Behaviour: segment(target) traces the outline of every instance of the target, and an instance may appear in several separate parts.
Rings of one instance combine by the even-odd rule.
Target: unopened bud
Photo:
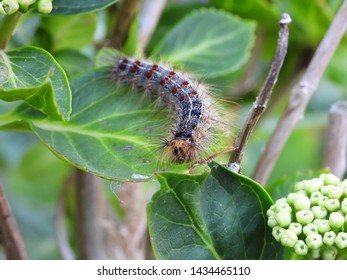
[[[341,195],[342,197],[343,192],[343,188],[336,186],[331,186],[329,189],[328,193],[328,197],[332,199],[340,199]]]
[[[38,11],[41,13],[45,14],[49,14],[52,10],[53,9],[52,0],[38,0]]]
[[[318,233],[318,230],[316,225],[312,223],[309,224],[303,227],[303,233],[307,236],[312,233]]]
[[[272,233],[273,237],[277,240],[276,241],[280,242],[282,235],[285,230],[285,229],[282,228],[278,226],[276,226],[272,229]]]
[[[322,246],[323,242],[322,241],[322,236],[320,234],[316,233],[312,233],[308,235],[305,240],[307,245],[310,249],[316,249]]]
[[[276,208],[275,208],[276,210],[274,211],[279,212],[284,211],[290,213],[292,212],[292,208],[290,206],[287,202],[282,202],[280,203],[276,203]]]
[[[341,209],[344,214],[347,214],[347,198],[344,198],[342,201],[341,205]]]
[[[289,212],[285,211],[282,211],[275,214],[275,218],[279,226],[283,227],[287,227],[291,222],[291,214]]]
[[[311,223],[313,221],[314,217],[313,213],[309,210],[301,210],[296,213],[296,217],[297,221],[303,225],[305,225]]]
[[[323,243],[329,246],[331,246],[335,243],[336,233],[334,231],[330,231],[325,233],[324,234],[323,239]]]
[[[312,193],[311,192],[310,200],[312,205],[318,205],[319,198],[320,199],[324,196],[320,191],[316,191]]]
[[[301,255],[302,256],[307,254],[308,252],[308,248],[306,244],[303,240],[298,240],[294,246],[294,251],[297,255]]]
[[[336,247],[332,246],[328,246],[324,248],[323,249],[321,253],[322,259],[327,260],[334,260],[336,258],[338,251]]]
[[[302,225],[299,223],[291,223],[288,228],[288,229],[292,230],[298,237],[302,232]]]
[[[321,234],[323,234],[331,230],[331,228],[329,224],[328,220],[324,220],[316,219],[314,222],[317,227],[318,232]]]
[[[304,188],[307,193],[310,194],[316,191],[319,191],[320,189],[323,185],[323,181],[317,178],[314,178],[314,179],[306,181],[305,185],[304,183]]]
[[[287,229],[282,233],[281,240],[281,244],[284,246],[290,247],[294,247],[294,246],[298,240],[298,236],[291,230]]]
[[[338,248],[341,249],[347,248],[347,233],[345,232],[339,232],[336,237],[335,239],[335,243]]]
[[[337,212],[332,212],[329,217],[329,223],[330,227],[334,229],[335,230],[339,230],[342,226],[344,223],[345,219],[343,215],[341,213]]]
[[[294,206],[296,210],[306,210],[310,209],[311,203],[309,198],[305,196],[298,196],[294,201]]]
[[[293,204],[295,200],[298,195],[297,193],[289,193],[287,197],[287,201],[290,205],[294,205]]]
[[[328,199],[325,204],[325,208],[329,211],[335,211],[339,209],[340,207],[340,201],[337,199]]]
[[[324,181],[325,185],[337,185],[340,181],[340,179],[334,175],[332,174],[326,174]]]
[[[9,15],[10,15],[18,11],[19,7],[19,5],[17,1],[15,0],[3,0],[2,3],[2,7],[6,14]]]
[[[313,213],[315,218],[318,219],[322,219],[326,217],[327,216],[327,212],[326,208],[325,208],[321,206],[313,206],[311,209],[311,210]]]

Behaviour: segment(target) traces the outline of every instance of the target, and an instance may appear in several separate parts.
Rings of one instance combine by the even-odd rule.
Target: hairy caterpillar
[[[220,126],[220,119],[213,105],[205,87],[195,81],[188,78],[183,74],[161,65],[151,63],[147,61],[130,58],[121,57],[116,59],[111,71],[112,79],[121,83],[143,88],[152,95],[158,96],[171,111],[173,115],[173,128],[170,130],[171,134],[168,139],[164,141],[163,146],[165,151],[169,154],[173,162],[193,162],[201,158],[208,148],[209,145],[215,141],[214,133],[215,129]]]

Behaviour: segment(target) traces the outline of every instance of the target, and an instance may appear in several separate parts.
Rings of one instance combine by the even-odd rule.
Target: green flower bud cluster
[[[276,240],[286,247],[292,247],[295,253],[302,256],[309,254],[312,258],[335,259],[340,250],[347,248],[347,179],[342,181],[332,174],[321,174],[319,178],[301,181],[295,184],[295,192],[288,194],[287,198],[282,198],[276,201],[267,212],[268,220],[268,224],[272,229],[272,234]]]
[[[30,9],[28,8],[36,7],[39,12],[41,13],[48,14],[52,11],[53,7],[52,2],[54,0],[0,0],[0,14],[6,15],[10,15],[16,13],[17,11],[26,12]]]

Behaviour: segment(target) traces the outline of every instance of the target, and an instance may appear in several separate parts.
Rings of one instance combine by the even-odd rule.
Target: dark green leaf
[[[157,259],[275,259],[280,258],[282,254],[279,245],[272,239],[271,230],[266,224],[266,211],[273,203],[270,197],[262,187],[247,177],[234,173],[219,165],[211,164],[211,173],[194,176],[170,173],[163,173],[156,175],[162,187],[152,198],[147,210],[148,216],[148,224],[154,251]]]
[[[254,22],[245,21],[226,13],[212,9],[202,9],[184,18],[179,24],[165,36],[161,44],[155,49],[154,54],[158,57],[162,58],[166,61],[183,64],[187,70],[192,71],[194,75],[203,76],[207,78],[222,76],[239,69],[247,60],[253,43],[255,26]]]
[[[119,1],[117,0],[54,0],[53,3],[53,10],[51,14],[54,15],[66,15],[84,13],[95,11],[105,8]]]
[[[68,49],[76,49],[80,50],[92,42],[96,27],[96,14],[84,14],[82,15],[66,16],[44,17],[42,19],[41,28],[45,29],[51,36],[52,40],[52,47],[51,52],[54,53],[59,50]]]
[[[68,77],[71,77],[75,75],[85,71],[94,67],[92,60],[89,57],[82,53],[78,51],[74,50],[63,50],[61,51],[60,51],[55,54],[55,58],[64,69]]]
[[[33,47],[25,47],[6,52],[0,52],[0,99],[7,101],[11,101],[22,100],[32,107],[55,119],[64,120],[68,119],[71,111],[71,94],[68,82],[65,74],[63,70],[50,54],[41,49]]]

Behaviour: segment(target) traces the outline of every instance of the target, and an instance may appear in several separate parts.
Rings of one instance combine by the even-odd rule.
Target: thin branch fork
[[[271,96],[272,91],[277,81],[278,75],[283,64],[284,59],[286,55],[289,35],[288,25],[291,21],[289,14],[283,13],[279,22],[280,28],[278,42],[276,53],[269,72],[265,82],[261,91],[257,97],[255,102],[248,115],[238,135],[234,144],[236,150],[232,153],[228,164],[230,169],[236,172],[240,172],[240,164],[242,160],[245,149],[249,138],[252,132],[260,117],[265,110],[268,102]]]
[[[13,260],[19,260],[27,258],[23,240],[22,239],[15,220],[12,214],[12,212],[8,203],[4,191],[0,185],[0,242],[4,246],[6,258]]]
[[[287,108],[279,121],[271,138],[258,163],[252,178],[264,186],[271,172],[276,161],[286,142],[297,123],[303,118],[306,107],[313,95],[329,62],[346,30],[347,26],[347,0],[345,0],[314,55],[304,75],[297,85],[293,88]]]

